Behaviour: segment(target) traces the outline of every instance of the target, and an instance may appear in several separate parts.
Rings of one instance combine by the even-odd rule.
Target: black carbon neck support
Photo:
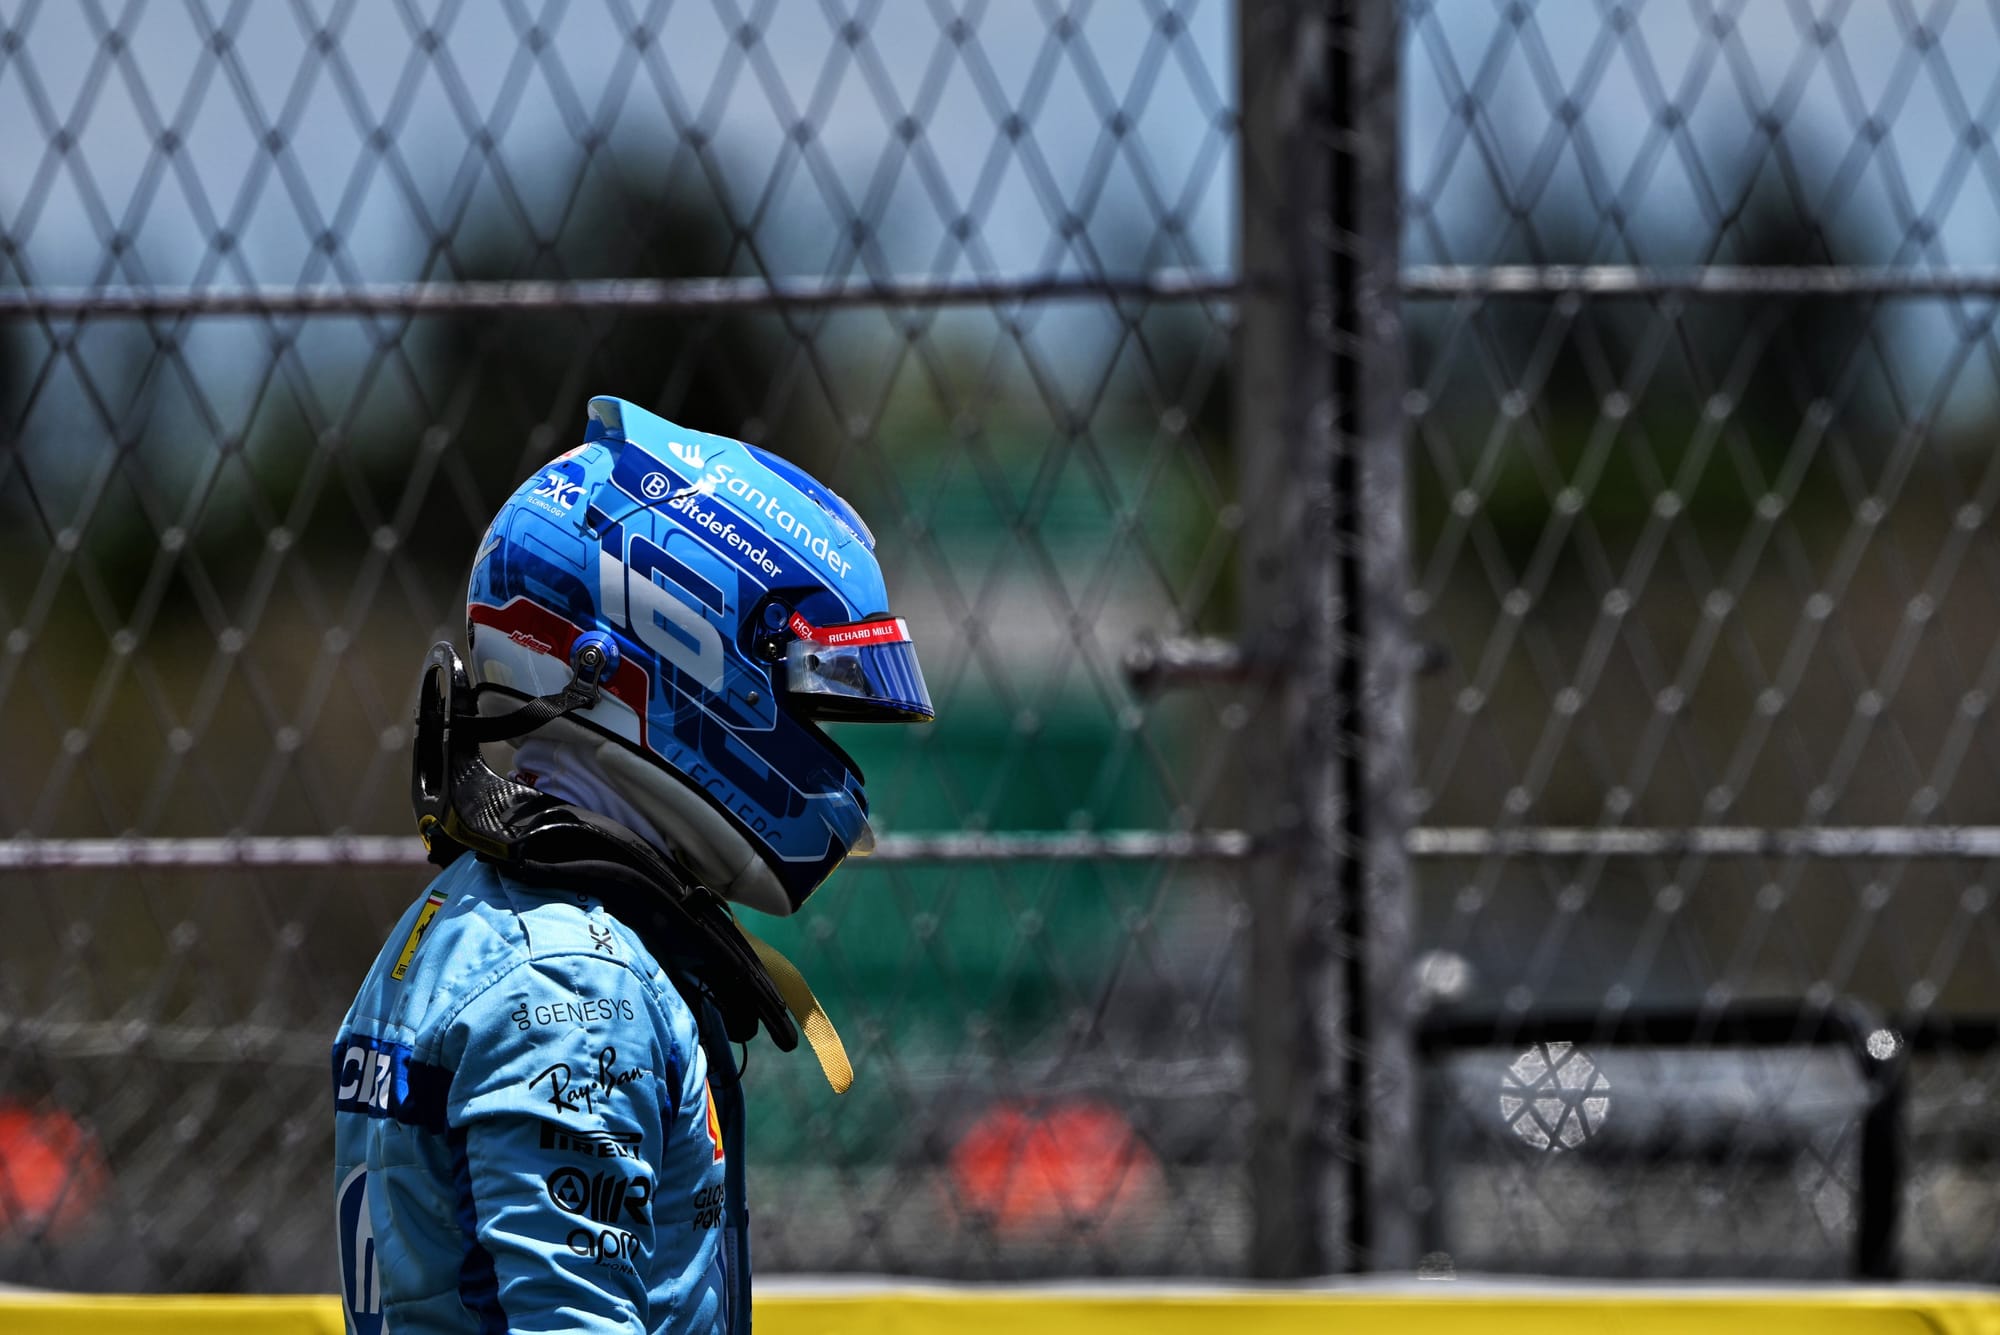
[[[799,1034],[782,996],[722,897],[689,877],[650,843],[622,825],[497,774],[481,758],[478,743],[515,738],[580,705],[564,703],[569,691],[537,699],[505,716],[480,718],[471,682],[448,644],[432,649],[420,688],[412,786],[413,808],[432,863],[444,868],[468,851],[496,865],[515,880],[552,891],[589,893],[636,933],[665,969],[702,989],[716,1003],[732,1041],[748,1042],[761,1024],[783,1051],[796,1048]]]

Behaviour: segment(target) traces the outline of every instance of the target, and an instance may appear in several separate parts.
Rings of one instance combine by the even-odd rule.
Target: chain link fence
[[[1434,1019],[1432,1247],[1476,1267],[1603,1273],[1995,1277],[1992,1239],[1965,1222],[1993,1208],[1993,1145],[1981,1114],[1996,1074],[1982,1029],[1993,1013],[1993,672],[1996,359],[1992,223],[2000,204],[1993,67],[2000,14],[1975,5],[1601,5],[1591,17],[1514,5],[1468,33],[1452,5],[1406,5],[1405,292],[1411,363],[1406,410],[1414,519],[1412,606],[1424,643],[1412,807],[1422,939],[1470,1022]]]
[[[835,1103],[809,1063],[751,1051],[751,1189],[760,1269],[949,1275],[1286,1275],[1345,1269],[1993,1278],[1994,1140],[1979,1113],[1995,1073],[1990,697],[2000,682],[1994,456],[2000,13],[1972,5],[987,4],[929,0],[85,4],[0,7],[0,676],[0,941],[0,1280],[85,1289],[328,1289],[326,1043],[383,931],[426,879],[407,813],[408,713],[421,650],[457,632],[473,543],[518,479],[579,438],[585,398],[607,392],[798,459],[867,515],[940,707],[935,726],[847,733],[887,838],[789,922],[759,924],[812,978],[856,1055],[857,1089]]]

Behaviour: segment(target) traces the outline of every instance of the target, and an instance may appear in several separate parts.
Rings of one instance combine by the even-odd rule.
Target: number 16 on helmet
[[[872,533],[850,505],[798,467],[752,445],[682,428],[621,399],[591,399],[584,443],[548,464],[507,499],[479,545],[468,590],[469,659],[482,714],[505,713],[526,699],[558,692],[572,677],[577,653],[591,653],[601,690],[596,703],[547,725],[538,735],[591,749],[604,770],[709,886],[748,906],[783,915],[794,911],[847,855],[868,853],[874,845],[862,773],[820,726],[824,722],[926,722],[935,716],[907,623],[891,614]]]

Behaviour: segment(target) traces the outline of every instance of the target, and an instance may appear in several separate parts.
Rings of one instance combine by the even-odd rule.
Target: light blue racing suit
[[[589,895],[526,886],[469,854],[460,857],[401,918],[367,976],[332,1049],[340,1280],[351,1332],[748,1331],[749,1272],[740,1147],[741,1099],[719,1015],[698,990],[691,1004],[638,938]]]

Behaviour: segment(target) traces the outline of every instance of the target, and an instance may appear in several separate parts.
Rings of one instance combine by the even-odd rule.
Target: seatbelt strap
[[[853,1084],[854,1072],[841,1040],[825,1010],[800,972],[781,952],[742,926],[739,920],[737,927],[774,983],[780,996],[815,1055],[829,1084],[836,1095],[844,1094]]]

